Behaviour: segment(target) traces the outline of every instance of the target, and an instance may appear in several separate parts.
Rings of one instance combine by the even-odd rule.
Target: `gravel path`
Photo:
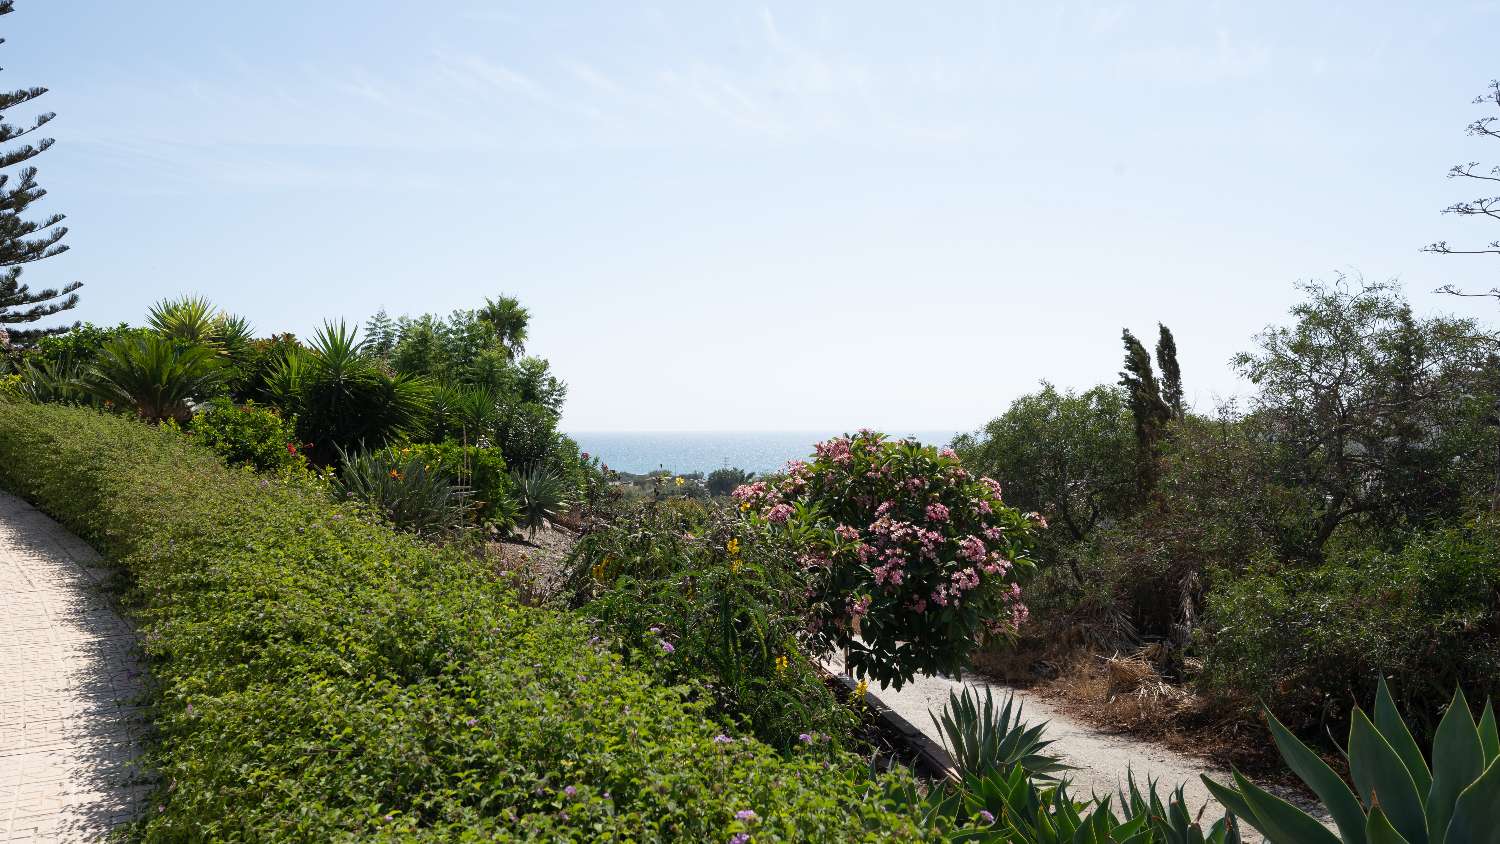
[[[143,721],[133,704],[141,691],[142,673],[132,628],[113,611],[98,586],[109,574],[90,547],[20,499],[0,492],[0,842],[86,841],[103,839],[109,830],[133,817],[150,788],[135,767]]]
[[[1125,734],[1106,732],[1086,723],[1036,695],[966,674],[961,681],[922,675],[899,690],[871,686],[869,693],[940,745],[943,741],[929,714],[941,712],[951,692],[959,692],[966,686],[982,694],[986,686],[992,690],[998,705],[1009,692],[1023,705],[1023,720],[1030,724],[1047,721],[1046,737],[1056,740],[1048,749],[1076,769],[1065,774],[1072,782],[1075,796],[1115,794],[1131,772],[1143,787],[1147,779],[1156,778],[1163,793],[1183,783],[1185,797],[1194,813],[1203,808],[1204,827],[1225,813],[1203,784],[1199,776],[1205,773],[1220,783],[1233,781],[1229,772],[1202,760],[1180,754],[1160,745]],[[1309,810],[1304,797],[1279,788],[1268,789]],[[1240,824],[1244,841],[1257,843],[1263,840],[1254,830]],[[842,658],[836,655],[824,665],[835,673],[842,672]]]

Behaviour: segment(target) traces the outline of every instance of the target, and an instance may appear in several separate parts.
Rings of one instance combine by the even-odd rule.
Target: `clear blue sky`
[[[1462,128],[1482,111],[1469,102],[1499,70],[1500,4],[1334,3],[576,3],[115,0],[22,0],[3,26],[3,85],[47,84],[58,146],[38,160],[51,207],[70,215],[72,252],[27,272],[32,284],[85,281],[79,319],[139,322],[151,301],[191,290],[249,317],[259,330],[307,333],[324,318],[449,311],[503,291],[518,294],[533,312],[532,345],[571,385],[565,426],[575,429],[947,429],[976,427],[1042,378],[1076,388],[1116,378],[1122,326],[1150,336],[1158,319],[1175,329],[1189,394],[1201,409],[1241,389],[1226,361],[1295,300],[1294,282],[1342,270],[1402,280],[1419,309],[1490,315],[1496,306],[1430,295],[1443,282],[1486,288],[1500,282],[1500,262],[1418,253],[1425,242],[1493,240],[1482,224],[1437,214],[1474,190],[1443,178],[1453,162],[1500,159],[1500,145],[1466,138]]]

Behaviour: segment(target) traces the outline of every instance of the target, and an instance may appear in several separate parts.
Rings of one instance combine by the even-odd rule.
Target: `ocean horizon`
[[[578,443],[581,450],[595,456],[612,469],[637,474],[661,470],[677,473],[710,472],[718,468],[734,467],[757,473],[778,471],[790,460],[809,458],[816,443],[848,431],[568,431],[568,435]],[[959,432],[936,430],[889,431],[893,437],[914,437],[927,444],[946,445]]]

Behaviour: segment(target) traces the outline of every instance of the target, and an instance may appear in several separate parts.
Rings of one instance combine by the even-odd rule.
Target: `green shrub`
[[[472,504],[479,519],[493,523],[503,531],[509,531],[516,524],[517,512],[513,482],[499,449],[464,445],[450,440],[436,443],[408,443],[389,447],[388,452],[405,460],[416,460],[447,475],[456,483],[472,491]]]
[[[559,513],[570,503],[568,487],[563,477],[556,472],[541,466],[533,466],[525,471],[512,472],[512,485],[517,506],[517,526],[523,528],[534,536],[537,531],[556,519]]]
[[[19,374],[8,374],[0,376],[0,401],[9,401],[14,402],[23,401],[25,397],[21,390],[23,377]]]
[[[305,459],[301,453],[296,438],[294,422],[283,418],[275,409],[257,406],[252,400],[240,406],[223,400],[214,402],[194,415],[191,424],[191,433],[194,438],[223,457],[228,463],[248,465],[259,471],[272,471],[305,466]]]
[[[154,677],[155,740],[148,760],[162,783],[134,834],[142,840],[546,840],[724,841],[751,822],[756,842],[828,840],[909,841],[935,838],[881,797],[887,791],[858,758],[798,751],[782,757],[755,740],[714,741],[724,727],[704,717],[704,709],[587,643],[588,629],[571,615],[519,607],[493,574],[457,551],[444,551],[360,519],[357,507],[331,505],[321,487],[298,475],[279,480],[233,469],[172,431],[76,407],[0,404],[0,484],[32,499],[124,567],[134,582],[131,601]],[[754,810],[759,821],[735,820],[741,809]]]
[[[1222,571],[1215,576],[1208,600],[1209,629],[1205,641],[1205,688],[1245,704],[1259,697],[1295,729],[1344,716],[1352,699],[1368,700],[1377,675],[1401,676],[1402,708],[1429,725],[1457,683],[1487,695],[1500,691],[1500,541],[1493,526],[1481,524],[1466,530],[1450,529],[1413,539],[1400,553],[1366,552],[1339,556],[1317,567],[1280,566],[1268,561],[1238,576]]]
[[[132,412],[144,420],[158,422],[170,419],[181,422],[191,419],[191,402],[216,396],[222,384],[222,366],[215,352],[207,347],[188,345],[153,333],[133,338],[122,337],[110,341],[100,351],[95,362],[82,376],[82,384],[90,395],[109,406]]]
[[[672,499],[639,507],[606,528],[583,537],[570,560],[570,585],[602,636],[631,663],[673,684],[687,683],[712,704],[713,711],[764,741],[780,748],[794,748],[814,735],[845,744],[856,724],[849,710],[836,701],[797,644],[805,622],[806,603],[793,548],[769,532],[738,519],[724,507],[711,508],[691,499]]]

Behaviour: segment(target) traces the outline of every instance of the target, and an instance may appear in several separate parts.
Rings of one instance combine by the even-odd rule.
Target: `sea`
[[[719,468],[734,467],[758,473],[780,470],[789,460],[810,458],[815,443],[846,432],[794,431],[635,431],[629,432],[571,431],[567,434],[578,443],[581,450],[599,458],[612,469],[637,474],[666,470],[675,473],[707,473]],[[894,437],[914,437],[926,444],[947,445],[958,432],[952,431],[887,431]]]

